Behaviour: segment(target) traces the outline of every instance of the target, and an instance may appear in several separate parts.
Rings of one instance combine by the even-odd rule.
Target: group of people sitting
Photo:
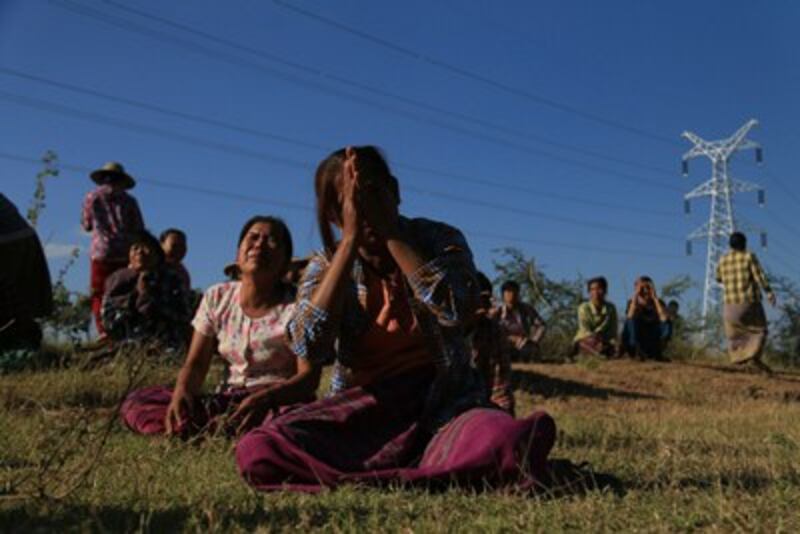
[[[627,302],[622,331],[620,336],[617,311],[614,304],[606,300],[608,289],[608,282],[603,276],[590,279],[587,284],[589,299],[578,306],[578,328],[574,340],[574,352],[606,356],[626,356],[643,359],[665,360],[664,351],[672,337],[675,324],[679,319],[679,304],[673,300],[667,305],[658,297],[654,282],[649,276],[641,276],[636,280],[633,294]]]
[[[172,227],[163,231],[158,239],[145,229],[142,215],[135,198],[127,192],[135,186],[135,181],[119,163],[111,162],[89,175],[98,186],[86,195],[81,214],[81,227],[92,234],[90,250],[90,300],[95,323],[101,341],[120,343],[128,342],[155,341],[165,349],[178,350],[186,345],[190,336],[189,326],[194,302],[189,272],[182,263],[187,251],[187,238],[183,231]]]
[[[531,488],[547,478],[546,460],[556,436],[553,419],[541,410],[521,419],[513,418],[513,397],[506,403],[492,403],[496,369],[507,353],[485,360],[479,344],[482,318],[513,333],[513,350],[527,352],[538,339],[524,340],[528,326],[544,327],[538,315],[528,316],[517,299],[497,310],[481,301],[486,279],[477,273],[468,244],[460,231],[441,222],[399,215],[400,187],[379,150],[368,146],[338,150],[320,163],[315,178],[317,220],[324,248],[310,257],[299,281],[293,262],[292,234],[279,218],[257,215],[246,222],[238,238],[235,263],[224,268],[229,280],[207,288],[193,314],[187,356],[173,387],[155,385],[131,392],[121,407],[122,421],[136,433],[188,436],[203,432],[220,432],[238,437],[236,460],[242,477],[255,488],[313,491],[346,483],[492,484]],[[92,254],[93,285],[100,286],[97,273],[106,274],[98,307],[101,326],[109,337],[147,331],[149,336],[180,331],[165,325],[183,322],[188,309],[181,284],[152,239],[135,227],[130,233],[127,264],[107,269],[109,255]],[[202,387],[215,356],[226,362],[225,382],[211,394]],[[105,195],[124,198],[126,188],[113,185],[122,166],[109,167],[99,186]],[[332,367],[329,393],[317,399],[322,369]],[[112,240],[97,238],[98,249]],[[86,205],[103,204],[89,197]]]
[[[547,327],[535,309],[521,300],[519,284],[507,281],[502,287],[502,304],[494,306],[490,279],[476,270],[468,243],[459,230],[438,221],[401,216],[399,185],[381,152],[373,146],[338,149],[319,164],[314,180],[317,222],[324,247],[306,262],[293,262],[292,234],[281,219],[255,215],[244,224],[236,242],[235,262],[224,268],[229,280],[207,288],[196,306],[191,302],[189,277],[181,262],[186,252],[186,235],[174,229],[163,232],[160,241],[145,231],[137,203],[127,191],[136,183],[119,164],[111,163],[91,175],[99,186],[86,197],[82,226],[93,233],[91,253],[92,306],[100,333],[114,340],[153,341],[172,349],[188,344],[187,354],[174,386],[153,385],[130,393],[121,407],[121,418],[134,433],[187,437],[210,431],[238,437],[235,459],[241,476],[256,489],[314,491],[347,483],[502,486],[532,489],[548,480],[547,458],[557,436],[553,419],[542,410],[516,419],[510,379],[511,361],[535,358]],[[660,359],[675,317],[658,297],[652,280],[641,276],[628,306],[620,341],[615,307],[605,298],[609,286],[603,277],[588,281],[589,299],[578,308],[577,350],[604,355],[623,353]],[[211,394],[202,389],[215,357],[225,362],[225,381]],[[333,368],[328,394],[316,397],[325,366]]]

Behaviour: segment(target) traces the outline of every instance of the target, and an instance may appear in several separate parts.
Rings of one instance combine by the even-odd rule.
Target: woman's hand
[[[342,222],[342,238],[357,242],[361,233],[361,224],[359,178],[357,167],[357,156],[355,150],[351,147],[347,147],[346,152],[345,160],[342,173],[342,185],[340,194],[340,198]]]
[[[272,388],[271,387],[260,390],[245,397],[230,417],[230,421],[236,425],[236,434],[239,435],[262,421],[273,406],[272,400],[269,394]]]
[[[182,388],[176,388],[173,392],[171,400],[167,410],[164,423],[165,425],[165,433],[168,435],[174,435],[180,431],[181,421],[186,417],[190,417],[194,406],[194,400],[192,395]]]

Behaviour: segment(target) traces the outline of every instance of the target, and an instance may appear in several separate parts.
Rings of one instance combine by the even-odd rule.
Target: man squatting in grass
[[[589,295],[589,301],[580,304],[577,311],[578,319],[578,329],[574,339],[574,353],[583,353],[599,355],[610,357],[615,355],[617,348],[618,326],[617,312],[614,304],[606,300],[608,285],[607,281],[603,276],[590,279],[587,283]]]
[[[512,361],[530,362],[539,354],[541,341],[546,331],[546,324],[534,307],[523,301],[520,296],[520,286],[516,281],[510,280],[501,285],[502,303],[497,312],[499,316],[500,323],[507,337],[506,349]]]
[[[636,280],[633,294],[626,307],[626,318],[624,323],[620,348],[620,355],[628,355],[634,358],[664,360],[663,352],[672,336],[673,326],[667,306],[657,295],[654,281],[648,276],[641,276]]]

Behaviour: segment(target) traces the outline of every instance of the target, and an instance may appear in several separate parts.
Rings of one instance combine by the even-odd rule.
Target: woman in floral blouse
[[[186,361],[179,373],[174,389],[158,386],[138,390],[129,395],[122,407],[122,419],[133,431],[144,434],[175,434],[186,436],[206,428],[222,426],[228,432],[237,432],[261,422],[267,413],[279,407],[313,399],[320,373],[302,360],[298,360],[284,341],[285,327],[294,307],[290,294],[282,280],[292,255],[292,242],[289,230],[282,221],[273,217],[255,216],[245,224],[240,234],[236,264],[239,279],[215,285],[207,290],[193,321],[194,333]],[[227,378],[221,391],[211,395],[203,395],[201,391],[215,351],[224,359],[228,369]]]

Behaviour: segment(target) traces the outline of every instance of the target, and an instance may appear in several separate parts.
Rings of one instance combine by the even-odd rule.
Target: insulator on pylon
[[[682,175],[684,176],[688,176],[689,172],[688,160],[682,160]]]
[[[761,246],[764,249],[766,249],[768,245],[767,236],[766,232],[761,232],[760,236]]]
[[[765,204],[765,190],[761,189],[759,190],[758,191],[758,202],[759,206],[763,207]]]
[[[760,146],[755,149],[755,158],[757,163],[759,164],[763,163],[763,150]]]
[[[691,213],[691,205],[689,200],[687,199],[685,200],[684,201],[684,211],[687,215]]]
[[[686,254],[687,256],[691,256],[692,254],[692,243],[691,241],[687,241],[686,244]]]

